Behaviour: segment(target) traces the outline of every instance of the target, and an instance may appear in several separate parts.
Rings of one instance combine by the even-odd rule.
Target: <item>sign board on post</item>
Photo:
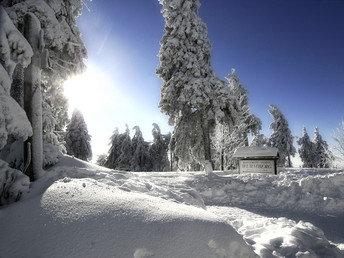
[[[272,160],[239,160],[239,168],[240,172],[245,173],[274,173],[274,161]]]
[[[277,159],[279,158],[278,149],[271,147],[259,147],[253,146],[255,147],[245,147],[239,148],[234,152],[233,157],[239,159],[239,169],[240,173],[266,173],[277,174]]]

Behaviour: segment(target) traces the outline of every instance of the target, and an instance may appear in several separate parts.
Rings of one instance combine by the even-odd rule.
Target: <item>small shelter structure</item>
[[[239,169],[240,173],[271,173],[277,175],[277,161],[279,157],[279,153],[277,148],[273,147],[269,147],[263,146],[264,147],[253,146],[247,147],[242,147],[235,150],[233,157],[239,161]]]

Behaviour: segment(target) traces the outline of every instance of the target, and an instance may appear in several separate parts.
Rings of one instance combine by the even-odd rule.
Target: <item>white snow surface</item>
[[[65,156],[40,179],[31,185],[30,193],[25,194],[19,202],[0,208],[0,257],[253,257],[257,254],[261,257],[344,257],[344,227],[343,205],[344,171],[316,170],[283,170],[278,176],[262,175],[242,175],[232,172],[217,172],[208,176],[203,172],[139,172],[135,173],[114,171]],[[276,206],[272,205],[270,198],[275,198]],[[309,208],[313,205],[322,207]]]
[[[246,147],[241,147],[235,150],[233,157],[237,158],[240,157],[276,157],[278,153],[278,149],[274,147],[260,146],[244,146]]]

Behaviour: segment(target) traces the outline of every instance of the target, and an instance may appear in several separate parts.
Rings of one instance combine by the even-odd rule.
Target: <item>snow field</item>
[[[0,227],[5,234],[0,234],[0,249],[5,257],[22,257],[30,253],[29,257],[174,257],[247,257],[254,257],[253,251],[261,257],[344,257],[343,243],[332,244],[322,230],[307,221],[307,216],[298,221],[273,215],[275,209],[282,213],[295,212],[316,215],[320,208],[310,209],[311,205],[320,205],[319,199],[332,198],[338,205],[343,192],[343,171],[315,170],[305,172],[304,170],[284,170],[278,176],[258,175],[241,175],[230,172],[218,172],[212,176],[205,176],[204,172],[125,173],[107,169],[65,156],[57,165],[47,172],[46,176],[33,183],[29,194],[25,194],[20,202],[0,209]],[[344,224],[338,220],[344,213],[330,204],[321,214],[328,212],[332,215],[332,224],[339,227]],[[246,209],[259,208],[265,211],[265,216],[234,207],[239,206]],[[268,193],[276,198],[276,206],[268,197]],[[305,198],[312,203],[306,206]],[[18,242],[22,243],[18,249]]]

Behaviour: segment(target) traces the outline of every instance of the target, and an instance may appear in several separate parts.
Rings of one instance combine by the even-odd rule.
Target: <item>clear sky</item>
[[[322,135],[330,144],[333,130],[338,127],[344,115],[344,14],[344,0],[213,0],[201,0],[200,16],[207,25],[209,38],[212,44],[212,66],[222,79],[235,67],[243,84],[250,93],[249,97],[251,109],[263,122],[263,134],[270,136],[269,125],[272,121],[268,112],[270,103],[277,105],[287,117],[293,134],[300,137],[304,124],[312,138],[314,126],[318,126]],[[158,109],[161,81],[155,74],[155,70],[159,63],[157,55],[160,47],[159,42],[163,34],[164,21],[160,12],[161,8],[157,0],[94,0],[89,2],[90,12],[85,9],[83,14],[79,19],[79,25],[88,53],[88,70],[83,76],[70,81],[66,88],[67,94],[70,98],[71,107],[78,106],[84,115],[92,138],[92,145],[95,156],[108,151],[109,138],[116,126],[123,132],[126,122],[131,127],[139,124],[146,140],[151,140],[152,122],[158,123],[164,133],[172,129],[167,124],[167,119]]]

